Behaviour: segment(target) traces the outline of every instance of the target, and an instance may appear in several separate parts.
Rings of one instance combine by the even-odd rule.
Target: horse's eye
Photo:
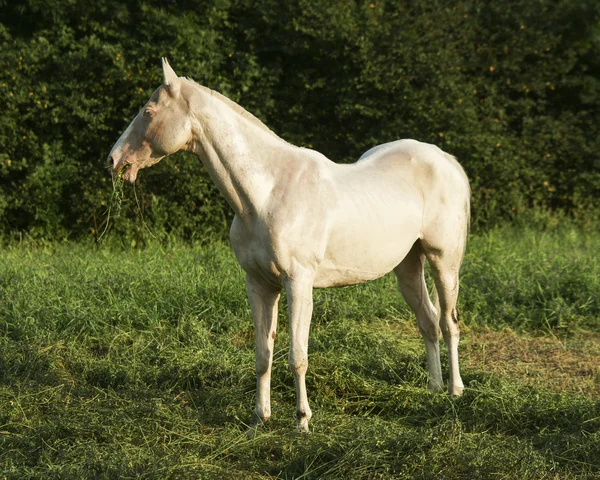
[[[144,109],[143,115],[144,117],[149,118],[153,117],[154,113],[154,111],[150,109],[146,109],[145,111]]]

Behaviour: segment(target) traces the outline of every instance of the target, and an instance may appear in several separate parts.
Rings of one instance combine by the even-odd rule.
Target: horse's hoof
[[[304,418],[303,418],[297,422],[297,428],[298,432],[306,434],[310,433],[309,427],[308,424],[308,419]]]
[[[254,438],[260,431],[260,430],[264,429],[266,424],[266,420],[263,420],[259,418],[255,418],[255,421],[250,425],[246,431],[246,436],[249,438]]]
[[[441,393],[444,391],[444,387],[442,383],[442,385],[437,382],[429,380],[428,385],[428,390],[435,394]]]
[[[255,425],[250,426],[246,431],[245,433],[247,437],[251,439],[256,437],[260,429],[260,426],[255,424]]]
[[[449,394],[454,397],[462,396],[464,391],[464,387],[463,387],[456,386],[449,389]]]

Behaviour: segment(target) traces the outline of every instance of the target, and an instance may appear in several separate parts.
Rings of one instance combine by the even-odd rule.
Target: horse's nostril
[[[115,160],[112,154],[107,157],[107,161],[106,162],[108,167],[113,167],[115,164]]]

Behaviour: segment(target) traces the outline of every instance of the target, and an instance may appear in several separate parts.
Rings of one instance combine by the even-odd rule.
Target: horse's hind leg
[[[463,244],[459,245],[454,250],[444,251],[434,248],[429,248],[425,243],[424,247],[427,258],[431,266],[438,296],[439,304],[440,325],[443,337],[448,349],[448,354],[450,375],[448,388],[451,395],[462,395],[464,387],[459,370],[458,345],[460,334],[458,313],[456,305],[459,288],[459,271],[463,253]]]
[[[439,323],[435,309],[430,300],[424,276],[424,264],[425,258],[420,241],[417,241],[404,259],[394,270],[397,277],[399,289],[406,302],[416,315],[419,329],[424,339],[426,349],[429,377],[428,388],[435,392],[443,391],[443,382],[440,359],[439,344]]]

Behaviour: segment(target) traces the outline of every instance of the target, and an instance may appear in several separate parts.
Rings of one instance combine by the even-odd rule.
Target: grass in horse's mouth
[[[125,181],[123,177],[123,174],[127,167],[126,165],[117,175],[113,175],[112,179],[113,181],[113,188],[108,215],[110,216],[111,212],[116,219],[120,216],[124,192],[124,185]]]
[[[105,226],[101,234],[98,236],[97,241],[100,241],[108,230],[111,218],[117,218],[120,216],[124,193],[124,185],[125,181],[123,177],[124,168],[116,174],[111,175],[113,187],[113,190],[106,215],[107,215]]]
[[[124,185],[125,181],[123,177],[125,173],[131,165],[127,162],[117,173],[112,175],[113,188],[113,192],[111,198],[108,214],[110,218],[111,212],[116,219],[120,216],[124,192]]]
[[[120,179],[129,168],[132,165],[129,163],[125,163],[125,165],[121,168],[117,174],[117,175]]]

